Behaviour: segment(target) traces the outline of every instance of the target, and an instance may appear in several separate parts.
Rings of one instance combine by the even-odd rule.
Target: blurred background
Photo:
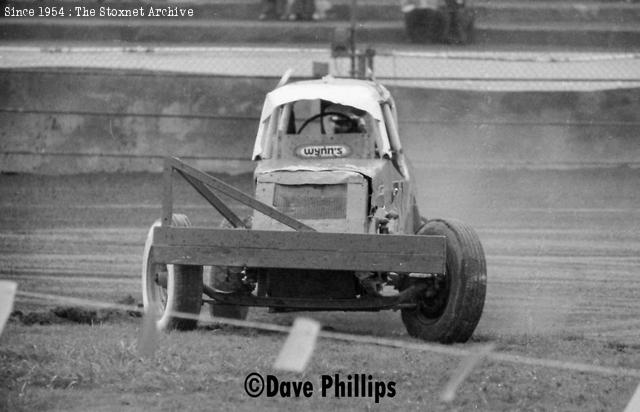
[[[637,384],[640,320],[640,2],[619,0],[315,0],[0,0],[0,279],[18,282],[18,291],[54,295],[52,300],[32,299],[19,294],[0,356],[0,410],[42,410],[139,409],[196,410],[222,400],[222,409],[265,409],[243,395],[239,380],[248,367],[269,370],[269,355],[281,336],[228,328],[202,328],[193,334],[166,334],[176,344],[162,346],[169,360],[154,362],[150,375],[124,341],[135,343],[138,320],[126,322],[128,315],[97,319],[100,327],[78,328],[61,325],[66,295],[102,303],[140,304],[142,251],[150,225],[161,216],[163,156],[177,156],[250,194],[253,190],[251,153],[264,97],[290,68],[293,80],[324,76],[372,76],[389,88],[397,103],[400,132],[405,151],[414,166],[419,209],[426,218],[458,218],[470,224],[481,238],[488,266],[487,295],[482,317],[467,349],[488,341],[513,354],[632,369],[627,378],[488,361],[480,368],[458,408],[488,410],[622,410]],[[400,350],[364,350],[360,345],[336,344],[314,354],[316,372],[376,371],[377,377],[398,381],[400,409],[453,409],[433,399],[452,366],[451,359]],[[320,321],[325,330],[391,338],[413,344],[396,311],[356,313],[304,313]],[[194,225],[218,227],[222,219],[193,189],[176,180],[173,192],[176,212],[187,214]],[[289,325],[299,313],[268,314],[266,308],[252,308],[248,320]],[[277,404],[276,409],[301,409],[300,402]],[[369,408],[358,399],[338,407]],[[326,410],[328,404],[315,402],[309,410]],[[229,202],[244,217],[248,208]]]
[[[640,150],[638,142],[640,67],[640,2],[618,0],[540,0],[412,1],[352,0],[314,1],[208,0],[169,2],[163,0],[94,2],[63,0],[38,3],[5,0],[0,25],[0,170],[12,172],[63,173],[102,171],[160,171],[162,155],[185,156],[208,170],[239,172],[251,170],[250,151],[264,94],[273,88],[286,69],[293,69],[293,78],[307,78],[329,73],[338,77],[365,72],[370,65],[376,79],[389,87],[397,99],[405,145],[420,151],[413,161],[428,166],[451,165],[481,167],[525,166],[638,165]],[[360,56],[354,64],[348,56],[353,47]],[[36,17],[19,17],[31,8]]]

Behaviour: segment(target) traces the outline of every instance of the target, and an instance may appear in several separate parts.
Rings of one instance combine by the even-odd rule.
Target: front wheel
[[[151,252],[154,228],[160,226],[159,219],[152,226],[148,234],[144,249],[142,273],[143,304],[146,312],[153,305],[157,310],[158,319],[156,325],[158,330],[170,329],[189,330],[195,329],[197,325],[197,318],[201,311],[203,287],[203,266],[187,265],[169,265],[153,262]],[[172,226],[181,227],[189,227],[190,223],[185,215],[176,214],[172,215]],[[180,314],[187,314],[188,318],[180,317]]]
[[[470,338],[478,323],[482,313],[486,292],[486,264],[483,248],[475,231],[468,225],[456,220],[430,220],[418,231],[417,235],[437,235],[446,237],[446,261],[444,277],[434,281],[426,291],[417,296],[415,308],[403,309],[401,313],[402,319],[409,334],[427,341],[433,341],[444,343],[465,342]],[[418,281],[407,277],[402,281],[401,290],[409,287],[411,282]]]

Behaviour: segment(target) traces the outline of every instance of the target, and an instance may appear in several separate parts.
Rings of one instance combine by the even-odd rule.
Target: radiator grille
[[[273,204],[275,208],[291,217],[298,219],[342,219],[346,218],[347,191],[347,184],[317,185],[285,185],[275,184]]]

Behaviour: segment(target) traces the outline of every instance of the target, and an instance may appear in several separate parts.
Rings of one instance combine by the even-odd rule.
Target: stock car
[[[420,214],[415,189],[417,176],[403,150],[399,131],[396,105],[387,88],[372,80],[328,77],[285,84],[267,94],[261,114],[252,157],[257,164],[253,175],[255,198],[242,195],[211,177],[176,160],[168,164],[179,171],[225,215],[235,228],[198,230],[190,228],[187,217],[171,216],[171,206],[164,205],[164,227],[153,227],[146,244],[143,274],[144,305],[157,304],[161,309],[160,327],[195,328],[195,319],[182,319],[171,310],[199,314],[202,303],[209,303],[213,316],[244,319],[250,306],[268,307],[272,311],[375,311],[385,309],[398,310],[409,334],[426,340],[446,343],[467,341],[472,334],[482,314],[486,290],[486,267],[484,253],[479,238],[470,226],[456,219],[427,219]],[[253,215],[243,221],[228,212],[204,189],[207,185],[219,188],[254,209]]]

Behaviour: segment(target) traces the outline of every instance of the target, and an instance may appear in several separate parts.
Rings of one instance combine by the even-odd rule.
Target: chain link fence
[[[32,84],[13,85],[0,109],[4,122],[0,153],[20,165],[46,158],[112,158],[134,163],[146,158],[158,164],[165,153],[223,161],[246,159],[264,95],[289,68],[297,78],[311,78],[318,62],[333,76],[349,76],[352,68],[350,57],[332,57],[330,48],[255,47],[44,47],[0,46],[0,71],[13,74],[5,78]],[[640,82],[640,53],[446,50],[419,51],[405,50],[377,50],[372,64],[375,79],[392,88],[399,105],[400,126],[409,144],[428,155],[421,163],[439,166],[446,151],[455,148],[458,158],[446,160],[446,164],[516,166],[531,163],[538,165],[639,165],[640,159],[635,133],[640,124],[638,113]],[[225,101],[239,90],[218,88],[229,77],[262,84],[250,97],[244,89],[242,103]],[[205,141],[213,129],[221,145],[234,145],[234,149],[215,153]],[[425,130],[443,154],[425,147]],[[157,88],[185,90],[164,96]],[[190,146],[180,142],[186,135],[195,140]],[[202,99],[211,100],[211,104],[201,106]],[[507,155],[505,147],[517,147]],[[244,136],[240,145],[236,135]],[[51,82],[63,82],[52,88]]]
[[[383,83],[419,87],[492,90],[580,90],[635,87],[640,86],[640,53],[576,52],[452,51],[402,51],[378,50],[375,55],[373,71],[376,78]],[[0,47],[0,67],[16,69],[37,68],[92,68],[122,70],[138,70],[207,75],[278,77],[291,68],[296,77],[313,77],[313,62],[328,63],[329,73],[336,76],[349,76],[351,65],[349,57],[333,58],[328,48],[222,47]]]

